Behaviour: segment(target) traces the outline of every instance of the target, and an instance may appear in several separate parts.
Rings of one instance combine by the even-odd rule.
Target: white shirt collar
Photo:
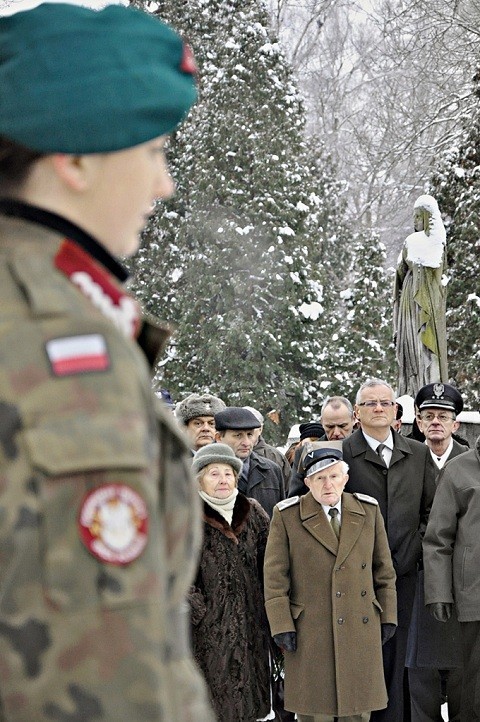
[[[392,434],[390,429],[388,436],[385,441],[381,442],[378,440],[370,436],[362,429],[363,434],[365,439],[370,447],[375,451],[380,443],[383,443],[386,447],[392,451],[394,447]]]
[[[450,442],[445,452],[440,456],[434,453],[430,447],[429,448],[430,452],[433,460],[436,466],[441,470],[447,461],[450,454],[453,448],[453,438],[450,438]],[[428,445],[426,441],[424,443]]]
[[[339,500],[335,505],[331,506],[325,505],[321,505],[329,522],[331,521],[331,517],[329,514],[329,510],[333,508],[339,509],[338,510],[339,514],[338,515],[338,519],[340,523],[341,515],[341,496]]]

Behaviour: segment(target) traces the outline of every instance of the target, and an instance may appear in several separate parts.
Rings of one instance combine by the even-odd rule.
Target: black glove
[[[396,631],[396,625],[391,623],[381,623],[381,641],[383,645],[392,638]]]
[[[296,632],[287,632],[274,635],[273,634],[273,638],[278,647],[284,652],[292,652],[296,651],[297,645],[297,637]]]
[[[453,603],[443,603],[440,602],[436,603],[427,604],[426,606],[430,613],[434,618],[436,620],[440,622],[445,623],[450,619],[452,613]]]

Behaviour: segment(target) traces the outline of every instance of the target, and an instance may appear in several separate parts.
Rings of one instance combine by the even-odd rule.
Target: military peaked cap
[[[457,416],[463,409],[463,400],[461,395],[457,389],[451,385],[440,383],[427,384],[419,390],[415,399],[415,406],[420,410],[431,408],[439,408],[454,411]]]

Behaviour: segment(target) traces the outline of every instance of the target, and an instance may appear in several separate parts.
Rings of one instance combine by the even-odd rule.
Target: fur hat
[[[175,415],[178,421],[186,425],[190,419],[202,416],[214,416],[226,408],[225,403],[218,397],[208,394],[202,394],[192,393],[176,405],[175,410]]]
[[[238,475],[241,470],[243,465],[241,460],[236,457],[233,451],[228,445],[220,443],[213,443],[199,449],[193,457],[192,470],[195,475],[199,473],[203,468],[213,463],[222,463],[230,465]]]

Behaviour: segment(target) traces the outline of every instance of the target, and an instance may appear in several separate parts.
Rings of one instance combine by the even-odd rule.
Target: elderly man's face
[[[427,443],[432,442],[449,441],[452,435],[459,428],[459,422],[456,421],[453,411],[443,408],[429,408],[420,412],[417,418],[417,423],[420,430],[425,436]]]
[[[340,404],[338,409],[328,403],[323,412],[321,419],[322,425],[325,431],[326,436],[328,440],[341,440],[350,436],[353,431],[354,419],[344,404]]]
[[[190,419],[187,423],[187,432],[190,439],[191,448],[195,450],[195,451],[213,442],[215,438],[215,422],[213,416],[200,416]]]
[[[333,465],[310,476],[305,478],[305,484],[310,490],[315,500],[321,504],[328,506],[334,506],[338,503],[348,479],[348,474],[344,473],[341,461]]]
[[[217,433],[217,440],[228,445],[234,452],[237,458],[244,460],[250,455],[257,440],[257,429],[243,429],[239,430],[233,429],[228,429],[223,432],[223,435]]]

